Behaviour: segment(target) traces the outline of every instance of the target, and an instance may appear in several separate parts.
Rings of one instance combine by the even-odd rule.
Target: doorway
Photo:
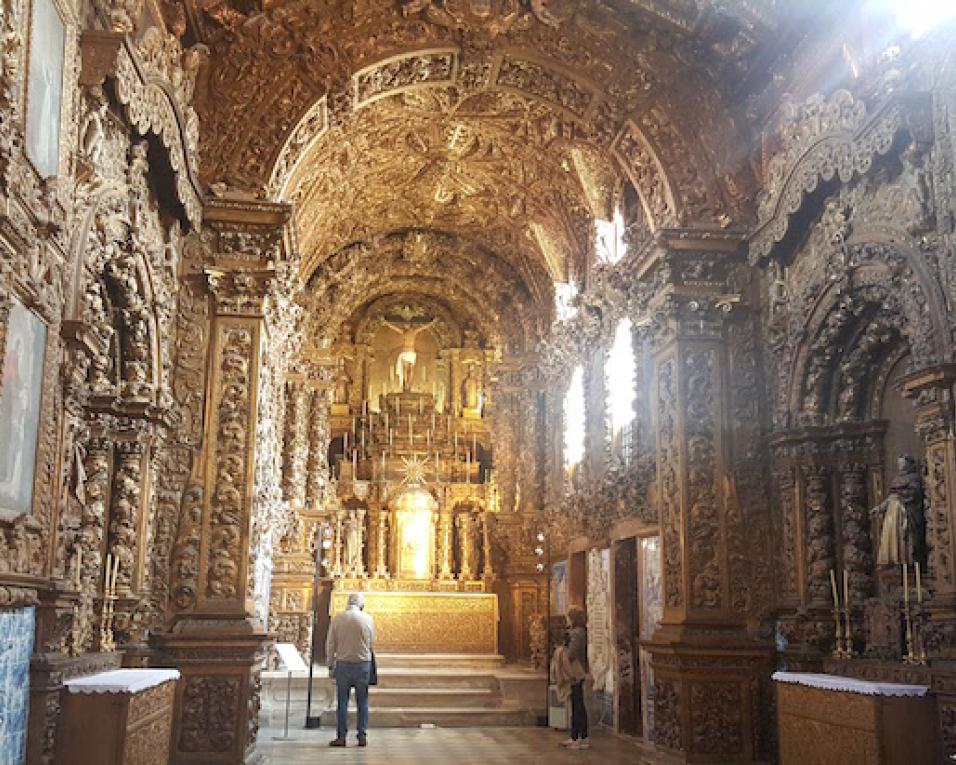
[[[613,619],[617,669],[615,711],[617,732],[640,737],[643,731],[641,698],[639,633],[640,625],[638,579],[638,542],[634,536],[613,543]]]

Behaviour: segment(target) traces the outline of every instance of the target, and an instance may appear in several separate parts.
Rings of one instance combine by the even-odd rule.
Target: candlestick
[[[389,447],[393,447],[393,430],[389,427],[388,433],[388,437]]]
[[[844,567],[843,572],[843,593],[844,599],[843,604],[845,609],[849,609],[848,586],[848,571]]]
[[[476,457],[477,459],[477,438],[475,433],[473,433],[473,437],[472,452]]]
[[[383,450],[381,457],[381,478],[384,483],[385,478],[386,466],[386,456]]]
[[[917,595],[917,603],[921,605],[923,601],[923,595],[921,583],[921,567],[918,561],[915,564],[915,575]]]
[[[357,450],[353,449],[352,454],[352,475],[353,481],[357,479]]]
[[[419,415],[421,416],[423,413],[423,399],[419,397]]]
[[[343,451],[346,455],[349,450],[349,434],[346,430],[343,437],[344,438],[343,445]]]
[[[908,607],[909,602],[908,587],[908,566],[905,562],[902,565],[903,597],[904,597],[904,604]]]
[[[830,573],[830,578],[833,600],[834,607],[839,607],[839,601],[837,587],[836,582],[835,573],[832,568],[829,573]]]
[[[113,566],[112,589],[112,593],[115,597],[119,567],[120,561],[117,555],[113,560]]]

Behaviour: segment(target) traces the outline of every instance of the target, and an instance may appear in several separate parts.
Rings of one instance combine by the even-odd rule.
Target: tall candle
[[[349,444],[349,433],[346,431],[344,435],[344,440],[343,449],[344,453],[348,454]]]
[[[353,449],[352,454],[352,474],[353,480],[357,479],[357,450]]]
[[[906,563],[902,563],[902,568],[903,591],[904,599],[904,605],[908,607],[909,602],[908,589],[908,567]]]
[[[389,447],[393,447],[393,430],[389,427],[388,434]]]
[[[919,562],[915,562],[915,572],[917,595],[917,603],[922,604],[923,600],[923,596],[921,584],[921,567]]]
[[[408,416],[408,434],[410,445],[414,444],[413,443],[412,417],[410,413]]]
[[[107,553],[105,565],[104,590],[104,594],[108,596],[109,592],[111,569],[112,557],[110,553]]]
[[[431,429],[434,431],[436,428],[436,415],[434,410],[433,409],[431,416]]]
[[[423,399],[419,397],[419,415],[421,416],[423,413]]]
[[[837,586],[836,582],[835,573],[832,568],[829,573],[830,573],[830,578],[833,600],[834,606],[837,607],[839,606],[839,602]]]
[[[456,456],[457,456],[458,448],[458,435],[457,430],[454,435],[454,447]]]
[[[474,454],[477,460],[477,445],[476,434],[473,433],[472,455],[473,454]]]
[[[440,458],[439,453],[436,449],[435,454],[435,465],[436,475],[441,472],[440,471]]]
[[[76,569],[76,590],[80,592],[81,586],[82,551],[82,546],[77,548]]]
[[[118,556],[113,558],[113,572],[111,590],[111,594],[115,595],[120,561]]]
[[[844,567],[843,572],[843,584],[844,606],[845,609],[849,609],[848,586],[848,571]]]

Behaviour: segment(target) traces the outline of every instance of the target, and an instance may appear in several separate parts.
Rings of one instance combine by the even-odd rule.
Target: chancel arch
[[[3,5],[0,91],[0,633],[11,638],[0,662],[0,747],[17,765],[59,762],[88,698],[63,691],[72,678],[117,668],[179,671],[129,703],[152,710],[136,746],[165,765],[282,759],[271,729],[285,688],[273,642],[290,643],[313,661],[313,703],[334,690],[320,663],[330,621],[354,590],[365,594],[386,681],[374,697],[373,721],[455,725],[489,722],[491,741],[551,735],[497,731],[543,717],[552,649],[563,640],[569,604],[583,607],[595,703],[604,724],[680,761],[786,762],[794,751],[848,764],[882,735],[908,743],[914,763],[937,738],[946,757],[956,755],[956,401],[953,20],[913,37],[915,10],[901,0],[795,3],[701,0],[10,0]],[[841,677],[926,686],[927,696],[894,698],[910,712],[883,715],[873,736],[817,710],[852,707],[847,692],[774,681],[776,669]],[[36,44],[63,34],[63,51]]]

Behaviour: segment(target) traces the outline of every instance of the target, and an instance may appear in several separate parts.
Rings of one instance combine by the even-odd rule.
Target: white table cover
[[[929,686],[867,681],[835,675],[779,671],[772,674],[772,679],[779,682],[798,684],[814,688],[839,691],[878,696],[924,696],[930,691]]]
[[[136,693],[180,677],[180,672],[175,669],[118,669],[77,678],[66,681],[65,685],[70,693]]]

